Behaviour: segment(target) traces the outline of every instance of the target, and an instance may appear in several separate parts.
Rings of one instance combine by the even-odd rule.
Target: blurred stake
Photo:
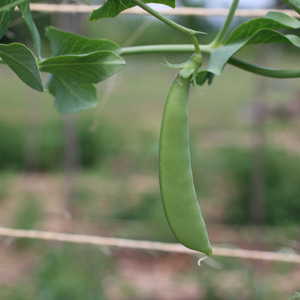
[[[76,185],[76,173],[78,169],[79,144],[78,141],[77,120],[77,116],[74,112],[74,114],[65,115],[63,119],[64,133],[64,168],[65,172],[64,185],[64,190],[65,196],[67,203],[67,209],[71,216],[70,221],[74,221],[78,215],[75,203]],[[61,13],[53,15],[53,21],[54,25],[63,30],[70,31],[77,34],[82,34],[84,30],[83,21],[84,16],[77,13]],[[75,230],[74,226],[74,222],[70,222],[71,226],[70,230]]]
[[[27,98],[26,113],[25,135],[24,156],[24,167],[26,172],[37,172],[39,169],[39,151],[40,129],[41,125],[40,118],[41,114],[40,109],[40,101],[34,101],[29,94]]]
[[[261,76],[256,78],[255,79],[255,84],[254,91],[255,89],[253,104],[254,112],[252,122],[252,127],[254,139],[252,146],[253,156],[252,161],[251,182],[250,215],[251,223],[255,225],[260,226],[265,223],[265,188],[266,166],[265,156],[266,140],[266,135],[265,130],[267,114],[266,112],[267,108],[267,103],[268,79]],[[263,64],[266,59],[266,49],[262,47],[259,52],[257,50],[259,63]]]

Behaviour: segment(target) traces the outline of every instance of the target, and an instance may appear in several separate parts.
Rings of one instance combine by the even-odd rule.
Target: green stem
[[[122,55],[132,55],[138,54],[159,53],[193,53],[195,50],[194,46],[190,44],[181,44],[175,45],[169,44],[171,45],[150,45],[140,46],[128,47],[122,48],[119,54]],[[199,45],[200,48],[203,53],[211,53],[212,49],[207,45]]]
[[[195,36],[200,32],[198,32],[193,30],[185,27],[169,19],[162,15],[158,12],[150,7],[140,0],[131,0],[134,2],[140,7],[156,18],[168,25],[174,29],[185,34],[191,38],[196,52],[197,53],[201,54],[200,48],[198,44],[198,42]]]
[[[16,1],[15,1],[0,8],[0,12],[4,11],[8,11],[12,8],[13,8],[18,5],[24,2],[26,0],[18,0]]]
[[[277,78],[296,78],[300,77],[300,69],[272,69],[254,65],[235,58],[230,58],[228,63],[239,68],[252,73],[268,77]],[[149,54],[150,53],[193,53],[194,49],[193,45],[189,44],[182,44],[174,45],[171,44],[167,45],[152,45],[140,46],[128,47],[122,48],[119,54],[123,56],[126,55]],[[210,45],[199,45],[203,53],[210,54],[213,50]]]
[[[236,10],[239,3],[239,0],[233,0],[233,2],[230,8],[229,12],[223,25],[216,37],[211,44],[213,48],[216,48],[220,46],[223,42],[231,24]]]
[[[201,55],[201,52],[199,44],[197,39],[195,35],[191,36],[191,37],[195,50],[195,52]]]
[[[230,58],[228,62],[230,64],[246,71],[247,71],[260,75],[268,77],[277,78],[299,78],[300,76],[300,69],[274,69],[266,68],[251,64],[235,58]]]
[[[143,9],[156,18],[175,29],[176,30],[181,32],[189,36],[193,36],[194,35],[198,33],[195,31],[178,24],[175,22],[165,17],[158,12],[147,5],[140,0],[131,0],[134,2]]]

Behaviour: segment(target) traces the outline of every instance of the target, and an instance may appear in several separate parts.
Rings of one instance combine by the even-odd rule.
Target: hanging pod
[[[161,195],[166,216],[169,224],[174,234],[183,245],[191,249],[211,255],[212,251],[207,232],[198,201],[193,182],[193,176],[191,166],[191,161],[189,141],[189,119],[188,104],[191,76],[185,78],[179,73],[173,82],[166,101],[161,128],[159,152],[159,176]]]

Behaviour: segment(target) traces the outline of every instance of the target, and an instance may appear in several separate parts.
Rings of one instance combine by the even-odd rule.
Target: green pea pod
[[[166,101],[162,123],[160,136],[159,159],[159,170],[160,188],[166,217],[171,228],[180,243],[189,248],[198,251],[211,255],[212,251],[205,225],[198,202],[193,182],[193,176],[191,166],[191,162],[189,142],[189,125],[188,102],[191,77],[184,78],[179,74],[173,82]]]

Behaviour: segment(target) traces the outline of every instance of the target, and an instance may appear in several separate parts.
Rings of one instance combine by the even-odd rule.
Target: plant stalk
[[[300,69],[274,69],[266,68],[248,63],[244,61],[234,58],[229,58],[228,63],[243,70],[256,74],[268,77],[275,78],[300,78]],[[119,54],[123,56],[130,55],[144,54],[153,53],[193,53],[194,49],[193,45],[189,44],[181,44],[175,45],[170,44],[168,45],[158,45],[140,46],[128,47],[122,48]],[[211,54],[213,48],[209,45],[199,45],[201,49],[202,53]]]
[[[212,47],[215,48],[219,47],[224,41],[224,40],[232,22],[234,15],[239,3],[239,0],[233,0],[232,4],[229,11],[225,21],[222,27],[217,35],[211,44]]]
[[[193,30],[185,27],[167,18],[141,1],[142,0],[131,0],[134,2],[140,7],[156,18],[168,25],[174,29],[185,34],[191,38],[195,49],[195,52],[201,54],[200,48],[197,40],[195,36],[200,33],[198,32]]]
[[[119,55],[133,55],[137,54],[158,53],[191,53],[195,52],[195,50],[194,45],[190,44],[181,44],[175,45],[169,44],[171,45],[152,45],[138,46],[128,47],[122,48],[120,52],[119,51]],[[212,49],[207,45],[199,45],[200,48],[203,53],[211,53]]]
[[[250,72],[260,75],[273,78],[299,78],[300,76],[300,69],[274,69],[266,68],[248,63],[238,59],[234,58],[230,58],[228,62],[230,64],[234,66],[244,70]]]
[[[19,5],[25,1],[27,0],[18,0],[16,1],[15,1],[11,3],[7,4],[4,6],[0,8],[0,12],[7,11],[8,11],[18,5]]]

